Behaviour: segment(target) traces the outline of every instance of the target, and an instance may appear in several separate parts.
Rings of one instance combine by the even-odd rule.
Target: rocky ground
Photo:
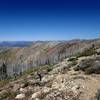
[[[3,81],[0,82],[0,100],[100,100],[100,90],[99,92],[100,86],[100,55],[93,55],[91,56],[75,58],[70,58],[65,59],[57,64],[53,65],[49,65],[38,67],[37,67],[26,72],[20,77],[18,77],[15,79],[11,79]],[[36,72],[41,73],[42,78],[41,82],[37,74],[38,73]],[[98,73],[94,73],[97,71],[98,71]],[[90,70],[91,68],[92,70],[92,71]],[[88,69],[88,74],[87,72]],[[84,62],[85,60],[85,64]]]

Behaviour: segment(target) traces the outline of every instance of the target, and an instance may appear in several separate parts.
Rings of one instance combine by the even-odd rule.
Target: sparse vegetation
[[[50,72],[53,68],[53,65],[43,65],[45,66],[40,66],[34,67],[30,69],[28,69],[28,70],[23,72],[23,75],[30,75],[28,74],[34,75],[35,72],[41,72],[45,70],[46,72]]]
[[[91,67],[87,68],[85,71],[86,74],[90,74],[95,73],[96,74],[100,74],[100,66],[96,66],[98,67],[93,67],[95,68]]]
[[[70,61],[75,61],[79,59],[76,57],[71,57],[67,60]]]
[[[97,54],[97,53],[94,48],[88,48],[90,49],[86,49],[86,50],[82,52],[77,54],[76,56],[77,58],[85,56],[90,56],[96,54]]]
[[[24,84],[23,88],[28,86],[29,84],[29,82],[25,79],[21,82]]]
[[[17,92],[8,91],[4,91],[1,95],[0,93],[0,100],[6,100],[6,98],[10,98],[8,99],[13,98],[14,99],[17,94]]]
[[[74,60],[71,64],[71,66],[73,66],[77,65],[77,62],[75,61]]]
[[[32,69],[29,69],[23,72],[22,74],[25,75],[32,74],[34,72],[34,68],[30,68]]]
[[[75,70],[73,71],[79,71],[79,67],[77,66],[76,65],[73,69]]]
[[[92,73],[96,74],[100,74],[100,62],[98,58],[93,58],[91,59],[87,59],[80,61],[80,63],[75,67],[74,68],[75,71],[79,71],[80,70],[85,72],[85,74],[92,74]]]
[[[97,52],[97,55],[100,55],[100,52]]]
[[[5,80],[1,80],[0,83],[0,87],[2,87],[9,83],[10,82],[9,78],[7,81],[7,79]]]
[[[85,74],[90,74],[95,73],[95,69],[90,67],[86,69],[85,70]]]

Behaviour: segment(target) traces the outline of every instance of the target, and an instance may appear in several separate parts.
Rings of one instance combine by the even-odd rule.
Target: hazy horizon
[[[48,41],[52,42],[56,41],[54,42],[59,41],[70,41],[81,40],[79,41],[84,40],[91,40],[100,39],[100,38],[86,38],[82,39],[78,38],[74,38],[72,39],[60,40],[55,40],[57,39],[53,40],[0,40],[0,42],[37,42],[41,41],[44,42]]]

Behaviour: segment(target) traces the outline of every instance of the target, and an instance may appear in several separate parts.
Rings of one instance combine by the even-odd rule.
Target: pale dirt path
[[[84,90],[80,98],[82,100],[91,100],[91,97],[94,97],[96,92],[97,92],[98,89],[100,89],[100,75],[99,77],[97,76],[98,77],[97,79],[95,75],[95,77],[89,76],[88,75],[88,80],[85,81],[81,84],[84,86]]]
[[[74,80],[74,81],[76,84],[80,84],[81,89],[80,87],[80,89],[82,92],[80,96],[80,100],[91,100],[91,97],[94,97],[98,89],[100,89],[100,75],[84,75],[84,73],[82,72],[76,71],[75,72],[72,68],[71,71],[70,71],[66,74],[73,75],[73,77],[81,76],[82,77],[87,78],[85,80],[79,79]]]

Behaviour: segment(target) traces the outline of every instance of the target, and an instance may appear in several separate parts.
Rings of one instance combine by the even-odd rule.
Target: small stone
[[[18,94],[15,99],[21,99],[25,98],[25,94]]]
[[[25,84],[21,84],[21,86],[19,87],[24,88]]]
[[[41,91],[34,93],[31,98],[34,99],[41,95]]]
[[[24,88],[20,88],[19,92],[20,91],[22,93],[26,94],[27,92],[28,91]]]
[[[20,87],[20,85],[19,84],[15,84],[13,88],[13,91],[16,92]]]
[[[77,91],[80,87],[77,85],[76,85],[72,87],[72,91],[76,93]]]
[[[56,100],[62,100],[62,98],[60,97],[56,97]]]
[[[48,93],[51,89],[47,87],[44,87],[43,89],[43,93]]]
[[[34,99],[37,100],[41,100],[38,98]]]
[[[32,86],[28,86],[28,88],[30,91],[34,89],[33,88]]]
[[[30,75],[28,75],[27,78],[32,78],[32,76]]]

